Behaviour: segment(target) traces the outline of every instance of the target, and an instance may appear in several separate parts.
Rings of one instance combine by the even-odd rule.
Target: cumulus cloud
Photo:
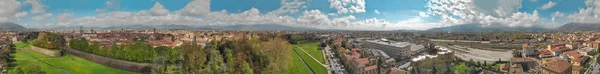
[[[549,3],[545,4],[541,7],[539,8],[542,10],[546,10],[551,8],[555,6],[557,4],[551,1]]]
[[[54,14],[48,13],[44,13],[46,14],[42,14],[37,16],[32,17],[32,19],[38,21],[45,20],[47,18],[52,16]]]
[[[568,21],[566,22],[575,23],[600,23],[600,17],[597,16],[600,15],[600,0],[586,0],[585,2],[586,6],[589,6],[586,8],[580,8],[578,12],[572,13],[563,17]]]
[[[539,0],[529,0],[532,2],[537,2]]]
[[[56,17],[56,21],[59,22],[66,22],[73,18],[74,16],[74,14],[72,13],[64,13],[62,14],[61,14],[57,16]]]
[[[170,11],[163,7],[165,6],[162,5],[158,2],[156,2],[154,6],[150,9],[150,13],[154,16],[165,16],[169,14],[170,12]]]
[[[118,11],[99,14],[95,16],[91,16],[74,19],[70,21],[60,21],[55,24],[49,24],[45,26],[77,26],[82,25],[87,26],[102,27],[122,25],[163,25],[167,24],[186,25],[194,26],[201,25],[217,25],[221,26],[234,25],[246,25],[269,24],[275,24],[298,27],[304,27],[324,29],[333,29],[356,30],[396,30],[400,29],[415,30],[424,30],[437,27],[445,26],[438,23],[423,23],[420,17],[414,18],[409,20],[399,21],[393,23],[382,19],[374,18],[362,20],[358,20],[354,15],[341,15],[334,13],[325,13],[319,10],[307,10],[299,11],[299,9],[305,9],[306,2],[294,0],[295,1],[282,1],[282,7],[276,10],[262,14],[258,8],[254,8],[238,13],[228,13],[226,10],[210,12],[204,12],[200,14],[190,14],[185,12],[185,8],[196,3],[190,3],[182,9],[172,13],[167,12],[162,14],[162,16],[155,16],[157,9],[165,9],[158,2],[155,6],[149,10],[143,10],[136,12],[124,12]],[[302,12],[296,19],[294,16],[286,15],[279,15],[286,13],[293,13],[296,12]],[[200,18],[195,16],[203,16]],[[193,6],[189,8],[194,8]]]
[[[28,12],[24,11],[17,13],[13,16],[16,18],[20,18],[24,17],[28,15]]]
[[[40,3],[39,0],[26,0],[26,4],[27,3],[32,5],[32,7],[30,11],[31,13],[36,14],[41,14],[46,13],[45,10],[46,6]]]
[[[19,11],[21,7],[21,6],[20,2],[19,2],[15,0],[1,0],[0,3],[0,17],[4,17],[11,16],[18,12],[19,12]]]
[[[97,9],[94,11],[99,12],[104,12],[108,10],[119,10],[120,8],[120,0],[109,0],[104,3],[105,7],[100,9]]]
[[[378,10],[374,10],[375,15],[376,14],[380,14],[380,13]]]
[[[428,15],[424,12],[419,12],[419,16],[424,17],[429,17],[429,15]]]
[[[307,7],[306,3],[309,1],[294,0],[292,1],[282,0],[281,5],[281,7],[276,10],[270,12],[266,15],[279,15],[285,13],[295,13],[299,11],[299,9],[306,9]]]
[[[338,14],[353,13],[359,13],[366,12],[365,7],[366,9],[365,5],[365,3],[366,5],[365,0],[328,0],[330,3],[330,8],[333,8],[337,10]]]
[[[194,0],[189,3],[182,9],[179,11],[185,15],[192,16],[202,16],[207,14],[210,13],[210,0]],[[155,6],[156,8],[156,5]],[[162,8],[162,5],[161,6]]]
[[[463,24],[476,23],[481,24],[485,26],[496,25],[500,25],[512,27],[529,27],[537,25],[546,24],[540,21],[542,21],[536,9],[533,13],[519,12],[518,9],[521,8],[521,0],[430,0],[427,5],[428,9],[428,13],[430,13],[435,16],[440,16],[442,20],[440,23],[446,25],[452,25]]]

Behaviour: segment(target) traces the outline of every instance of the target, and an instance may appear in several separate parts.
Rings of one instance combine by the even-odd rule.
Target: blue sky
[[[237,25],[244,24],[248,25],[257,24],[277,24],[291,26],[320,28],[323,29],[343,29],[376,30],[382,29],[386,30],[403,29],[423,30],[438,27],[475,23],[485,25],[504,25],[512,27],[530,27],[554,25],[570,22],[582,22],[573,17],[568,15],[583,12],[579,9],[590,9],[598,8],[590,4],[586,4],[586,1],[595,2],[594,0],[346,0],[315,0],[297,0],[298,5],[294,5],[286,6],[285,3],[293,3],[294,0],[264,0],[200,0],[196,1],[190,0],[17,0],[19,9],[10,14],[16,16],[0,16],[8,19],[0,20],[5,21],[16,22],[28,27],[41,27],[74,26],[78,25],[89,26],[105,26],[160,23],[153,25],[168,24],[191,25]],[[589,14],[583,15],[588,20],[596,20],[597,17],[590,17],[594,14],[592,9]],[[131,23],[105,19],[138,20]],[[441,8],[442,7],[459,9],[452,11]],[[337,7],[334,3],[338,1],[344,4]],[[542,9],[543,5],[551,4],[548,9]],[[563,16],[551,16],[558,11]],[[467,4],[452,4],[452,2],[464,2]],[[430,6],[432,4],[442,6],[437,8]],[[280,10],[285,7],[292,7],[288,10]],[[16,17],[22,13],[28,13],[21,17]],[[145,19],[154,19],[151,21],[138,21]],[[46,11],[44,12],[35,12],[36,9]],[[165,8],[167,12],[157,12]],[[282,11],[282,13],[270,14],[277,11]],[[134,18],[124,18],[119,16],[136,17]],[[348,12],[342,12],[342,9],[348,9]],[[35,7],[36,3],[43,7]],[[252,12],[260,12],[260,14],[252,14]],[[584,23],[599,23],[597,22],[583,22]],[[158,10],[151,10],[156,6]],[[183,9],[189,6],[191,9]],[[275,22],[267,20],[277,20]],[[553,23],[552,18],[556,19]],[[199,6],[194,9],[193,6]],[[253,11],[254,8],[259,11]],[[533,13],[537,10],[537,14]]]

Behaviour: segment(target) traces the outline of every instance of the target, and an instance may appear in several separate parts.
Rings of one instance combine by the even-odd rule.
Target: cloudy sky
[[[30,28],[45,28],[63,26],[78,26],[101,27],[125,25],[165,25],[169,24],[184,25],[217,25],[215,26],[269,24],[302,27],[325,29],[368,30],[423,30],[440,27],[467,24],[479,24],[485,26],[531,27],[555,28],[565,23],[600,23],[600,1],[594,0],[0,0],[0,22],[14,22]]]

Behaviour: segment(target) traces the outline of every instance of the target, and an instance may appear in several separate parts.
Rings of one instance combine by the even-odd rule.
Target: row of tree
[[[2,71],[6,70],[9,64],[11,59],[10,54],[11,54],[13,50],[12,49],[12,45],[10,43],[6,42],[7,43],[1,41],[3,40],[0,40],[0,41],[0,73],[4,73]]]
[[[162,58],[159,60],[164,61],[168,61],[165,63],[175,63],[176,61],[181,59],[179,55],[178,49],[174,49],[170,47],[163,46],[155,48],[151,45],[144,41],[136,41],[132,44],[126,45],[128,46],[122,45],[118,45],[114,44],[109,47],[101,48],[99,44],[94,43],[90,43],[84,38],[80,39],[74,39],[69,41],[69,46],[74,49],[89,53],[91,53],[102,56],[108,57],[125,60],[131,61],[140,62],[152,63],[156,61],[155,59],[158,58]]]
[[[132,44],[124,45],[118,45],[114,44],[109,48],[102,48],[98,45],[94,43],[90,43],[85,39],[74,39],[69,42],[69,46],[74,49],[103,56],[119,59],[140,62],[155,63],[160,70],[156,72],[167,73],[172,73],[173,70],[177,70],[185,73],[196,74],[201,74],[205,73],[210,74],[271,74],[286,73],[291,63],[291,52],[292,48],[290,43],[281,37],[269,36],[262,36],[264,37],[248,38],[214,40],[205,44],[198,44],[194,42],[188,43],[184,43],[180,46],[174,47],[164,47],[164,46],[153,48],[151,45],[144,41],[137,41]],[[175,69],[171,66],[180,66],[180,68]]]

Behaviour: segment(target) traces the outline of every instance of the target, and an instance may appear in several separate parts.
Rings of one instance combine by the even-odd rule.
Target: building
[[[512,66],[510,70],[512,71],[510,72],[528,72],[530,70],[534,69],[536,65],[537,67],[538,65],[538,61],[533,58],[511,58],[511,59],[510,63],[511,61]]]
[[[392,41],[385,39],[374,40],[372,39],[363,39],[358,41],[362,41],[362,45],[360,45],[364,48],[369,48],[381,50],[385,52],[396,60],[402,60],[409,59],[410,55],[410,43],[404,42],[398,42]]]
[[[521,52],[522,52],[522,56],[525,57],[535,57],[539,55],[539,52],[533,47],[528,44],[523,44]]]
[[[548,62],[543,64],[544,65],[541,65],[542,70],[541,74],[572,74],[572,65],[569,63],[563,60],[552,60]]]
[[[354,74],[383,74],[388,73],[396,66],[395,63],[396,61],[380,50],[363,49],[359,48],[352,48],[350,53],[346,54],[345,54],[343,59],[345,63],[344,64],[347,69],[346,69],[349,73]]]
[[[420,53],[426,50],[425,46],[420,44],[410,44],[411,55],[417,55],[415,54]]]

